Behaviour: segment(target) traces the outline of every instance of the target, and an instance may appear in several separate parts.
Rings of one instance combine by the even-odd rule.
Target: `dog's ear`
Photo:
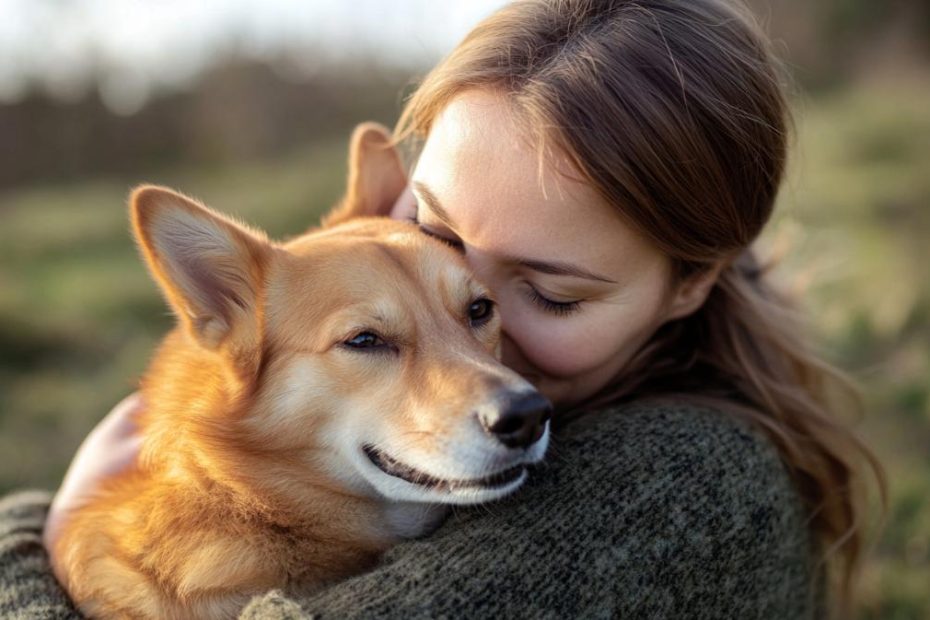
[[[329,227],[358,217],[373,216],[387,216],[395,202],[407,185],[406,173],[399,153],[393,143],[390,131],[378,123],[366,122],[357,126],[351,135],[348,166],[348,185],[345,197],[328,213],[322,218],[322,226]]]
[[[258,345],[257,314],[264,267],[273,249],[262,235],[252,232],[189,198],[167,189],[154,186],[143,186],[134,190],[130,199],[132,226],[148,266],[182,323],[201,345],[216,350],[234,334],[234,356],[254,348]]]

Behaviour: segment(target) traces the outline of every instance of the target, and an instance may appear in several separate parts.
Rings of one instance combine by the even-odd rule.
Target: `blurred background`
[[[349,3],[315,0],[0,0],[0,493],[27,487],[56,488],[76,447],[98,419],[133,388],[156,342],[173,323],[128,234],[125,201],[130,186],[153,181],[176,187],[281,237],[301,232],[338,198],[344,185],[346,140],[353,124],[370,119],[392,124],[415,81],[501,0],[359,0]],[[763,243],[783,257],[779,275],[803,299],[827,357],[852,373],[862,388],[867,407],[859,428],[887,465],[892,489],[888,528],[869,561],[862,589],[863,618],[930,618],[930,156],[930,5],[924,0],[752,0],[797,81],[793,94],[797,123],[790,178]]]

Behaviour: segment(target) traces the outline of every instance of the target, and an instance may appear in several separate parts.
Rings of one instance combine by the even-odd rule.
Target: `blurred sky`
[[[64,100],[77,100],[95,87],[111,110],[128,115],[138,110],[153,91],[186,87],[201,71],[232,53],[261,60],[277,62],[296,79],[312,74],[321,64],[369,57],[383,64],[407,66],[430,64],[453,47],[476,22],[507,1],[499,0],[0,0],[0,104],[18,101],[33,87]]]

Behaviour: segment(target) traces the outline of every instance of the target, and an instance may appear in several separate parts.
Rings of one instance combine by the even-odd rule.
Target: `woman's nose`
[[[513,300],[506,289],[508,273],[504,273],[494,258],[475,248],[464,244],[464,257],[468,265],[482,284],[487,287],[492,297],[497,303],[498,314],[500,318],[503,337],[502,343],[504,359],[507,359],[508,349],[512,350],[516,348],[509,335],[511,323],[514,319],[514,308],[510,305]]]
[[[463,242],[462,247],[464,258],[469,267],[474,273],[479,281],[490,289],[493,296],[496,293],[498,276],[496,272],[495,263],[492,257],[478,249]]]
[[[497,303],[497,307],[504,329],[509,316],[509,308],[502,294],[505,275],[500,273],[500,268],[495,262],[493,258],[469,245],[463,243],[464,257],[466,262],[478,280],[488,289],[491,296]]]

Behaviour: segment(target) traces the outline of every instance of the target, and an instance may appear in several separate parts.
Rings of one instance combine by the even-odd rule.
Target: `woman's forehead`
[[[420,204],[429,209],[435,202],[454,224],[455,231],[466,243],[499,253],[535,256],[550,254],[568,254],[575,259],[599,264],[608,269],[635,265],[660,253],[628,224],[617,210],[606,203],[592,187],[575,175],[566,158],[553,154],[541,160],[539,151],[505,99],[493,92],[469,91],[455,98],[436,119],[422,152],[412,179]]]

